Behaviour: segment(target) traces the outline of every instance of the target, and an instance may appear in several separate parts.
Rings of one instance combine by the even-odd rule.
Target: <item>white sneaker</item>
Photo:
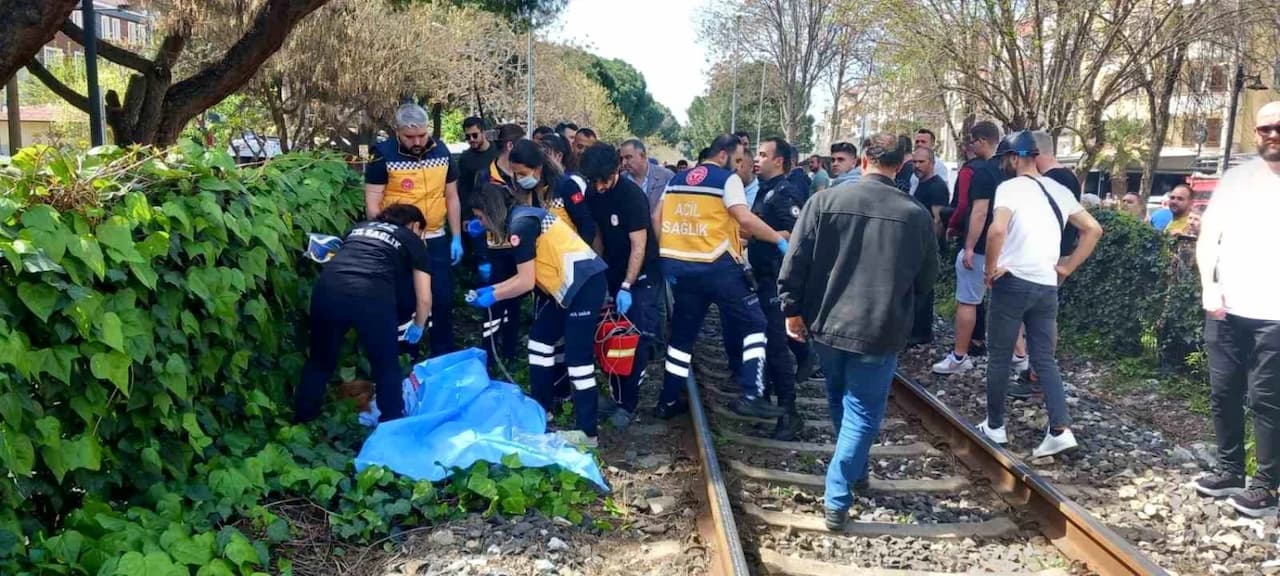
[[[1005,427],[993,428],[988,425],[988,421],[984,419],[976,428],[981,432],[989,439],[996,444],[1003,445],[1008,443],[1008,437]]]
[[[593,449],[598,448],[598,437],[590,437],[580,430],[561,430],[554,433],[565,442],[572,445]]]
[[[1068,450],[1076,448],[1078,445],[1070,429],[1066,429],[1059,435],[1055,436],[1051,433],[1051,429],[1048,429],[1044,440],[1032,453],[1033,458],[1040,458],[1055,455]]]
[[[936,363],[932,366],[932,372],[936,374],[941,374],[945,375],[962,373],[972,369],[973,365],[971,358],[967,356],[962,360],[957,358],[954,353],[949,354],[940,361]]]
[[[1030,369],[1029,356],[1019,356],[1015,354],[1012,358],[1012,366],[1019,374]]]

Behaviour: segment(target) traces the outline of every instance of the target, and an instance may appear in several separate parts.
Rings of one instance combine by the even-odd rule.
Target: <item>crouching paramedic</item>
[[[577,428],[588,436],[588,445],[594,445],[597,432],[597,394],[593,353],[594,336],[606,292],[605,263],[567,224],[545,209],[520,205],[505,188],[486,184],[476,197],[474,212],[494,235],[508,238],[517,266],[516,275],[500,283],[478,289],[472,305],[486,309],[497,302],[517,297],[536,288],[537,311],[529,336],[530,383],[533,397],[549,411],[554,410],[555,342],[564,338],[567,373],[572,385]]]
[[[742,367],[738,375],[741,396],[730,408],[740,414],[758,417],[777,418],[785,412],[763,397],[763,363],[766,355],[765,318],[743,266],[743,250],[739,232],[740,226],[750,236],[775,245],[785,254],[788,241],[751,213],[746,203],[743,183],[734,170],[744,159],[744,150],[736,136],[725,134],[716,138],[709,149],[707,158],[697,166],[672,178],[655,213],[655,229],[660,230],[659,248],[662,268],[672,285],[673,305],[665,378],[655,415],[667,419],[688,411],[679,394],[690,374],[691,353],[710,304],[716,304],[722,317],[725,338],[738,338],[742,343]]]
[[[609,144],[597,143],[584,151],[580,159],[582,176],[589,182],[588,202],[593,216],[599,227],[604,260],[608,266],[606,276],[618,312],[630,321],[641,337],[635,352],[632,370],[628,376],[609,377],[618,408],[609,418],[616,428],[624,428],[630,424],[638,407],[640,387],[658,326],[658,292],[661,288],[658,261],[657,237],[653,234],[647,195],[637,184],[620,176],[619,169],[621,161],[618,151]]]
[[[430,135],[425,111],[415,104],[404,104],[395,113],[395,138],[378,144],[365,172],[365,193],[366,213],[369,219],[375,219],[388,206],[399,203],[416,206],[425,218],[424,235],[428,254],[431,259],[435,308],[430,327],[430,354],[436,356],[453,351],[452,301],[453,285],[451,266],[460,262],[463,254],[461,235],[461,212],[456,185],[457,169],[444,142]],[[446,220],[451,235],[445,233]]]
[[[795,389],[797,360],[790,349],[777,285],[783,254],[759,241],[749,243],[748,256],[757,287],[757,291],[767,324],[766,370],[779,406],[787,411],[778,421],[773,435],[775,439],[794,440],[804,426],[795,406]],[[799,191],[784,177],[791,169],[792,147],[781,138],[767,138],[760,142],[755,163],[761,183],[752,211],[766,224],[785,238],[789,236],[807,196],[807,191]]]
[[[420,238],[427,221],[416,207],[398,203],[382,210],[376,220],[358,224],[348,233],[340,250],[325,266],[313,290],[310,311],[310,349],[295,396],[294,423],[314,420],[319,414],[327,384],[336,368],[343,341],[350,328],[354,327],[369,362],[376,385],[376,395],[381,422],[400,418],[404,412],[401,384],[403,375],[400,369],[397,312],[397,288],[411,286],[417,303],[413,322],[406,330],[405,341],[416,345],[420,340],[432,307],[431,279],[427,250]]]

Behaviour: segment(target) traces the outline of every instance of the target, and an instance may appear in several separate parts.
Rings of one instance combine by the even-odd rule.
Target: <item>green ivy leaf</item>
[[[224,557],[231,561],[237,566],[243,569],[247,566],[252,566],[261,565],[261,561],[257,552],[250,541],[243,535],[237,532],[231,536],[231,538],[223,552]]]
[[[170,354],[166,361],[163,370],[157,374],[159,379],[177,398],[184,399],[187,397],[188,384],[188,367],[186,361],[176,354]]]
[[[197,576],[237,576],[232,566],[222,559],[215,559],[200,568],[197,573]]]
[[[17,433],[7,425],[0,425],[0,459],[11,472],[18,476],[31,476],[35,461],[35,453],[34,448],[30,440],[26,435]]]
[[[497,498],[497,485],[494,480],[486,476],[472,474],[469,477],[466,485],[467,489],[487,499],[492,500]]]
[[[85,469],[93,471],[101,470],[102,448],[96,437],[89,435],[82,435],[75,439],[63,444],[63,451],[69,470]]]
[[[48,321],[49,316],[53,313],[59,294],[55,288],[46,284],[39,284],[23,282],[18,286],[18,295],[26,307],[44,322]]]
[[[13,199],[6,197],[0,197],[0,223],[4,223],[9,220],[9,218],[15,214],[19,208],[18,203]]]
[[[215,544],[215,535],[209,531],[193,537],[188,537],[184,535],[170,543],[167,549],[176,562],[191,566],[206,566],[213,560]]]
[[[175,199],[164,202],[160,210],[167,216],[178,221],[182,224],[182,228],[181,232],[185,235],[191,230],[191,218],[181,201]]]
[[[85,539],[83,535],[74,530],[67,530],[47,540],[43,546],[60,562],[67,565],[76,565],[81,553]]]
[[[195,416],[193,413],[185,413],[182,418],[182,426],[184,430],[188,432],[190,445],[198,451],[202,451],[212,443],[212,440],[208,438],[199,425]]]
[[[91,237],[83,236],[76,236],[68,242],[67,247],[70,253],[82,262],[100,279],[104,277],[106,269],[103,253],[98,242]]]
[[[167,554],[156,551],[144,555],[138,552],[129,552],[120,558],[115,574],[119,576],[189,576],[188,570],[180,566],[175,566]]]
[[[140,262],[144,261],[142,257],[137,251],[132,232],[132,226],[123,218],[119,216],[114,216],[97,227],[96,234],[99,241],[108,248],[115,260],[125,262]]]
[[[90,368],[93,375],[98,378],[109,381],[113,384],[128,398],[130,391],[129,370],[131,363],[130,357],[120,352],[112,351],[95,354],[90,358]]]
[[[121,321],[118,315],[113,312],[107,312],[102,315],[98,326],[100,331],[100,338],[103,343],[118,351],[125,352],[125,345]]]
[[[154,289],[158,280],[158,275],[150,265],[144,262],[129,262],[128,265],[136,278],[145,286],[150,289]]]
[[[515,452],[505,455],[501,459],[501,464],[505,467],[512,470],[520,469],[522,466],[520,458],[518,453]]]
[[[290,539],[291,535],[290,525],[288,521],[283,519],[278,519],[269,524],[266,530],[267,537],[273,542],[277,543],[284,542]]]

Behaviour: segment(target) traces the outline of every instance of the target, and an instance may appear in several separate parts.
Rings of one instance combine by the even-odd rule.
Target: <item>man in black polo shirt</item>
[[[1056,148],[1052,137],[1049,133],[1035,130],[1032,134],[1040,153],[1036,158],[1036,168],[1042,175],[1051,179],[1067,188],[1073,195],[1078,203],[1081,199],[1082,187],[1073,170],[1062,165],[1056,157]],[[1065,260],[1075,249],[1078,243],[1079,231],[1072,225],[1068,223],[1063,231],[1060,249],[1060,259]]]
[[[484,120],[478,117],[469,117],[463,120],[462,125],[464,136],[468,144],[468,149],[461,153],[458,160],[459,179],[458,184],[460,201],[463,206],[471,206],[472,193],[475,187],[476,174],[487,170],[490,164],[498,155],[499,149],[490,142],[486,133],[486,126]]]
[[[917,180],[913,197],[929,211],[938,245],[941,254],[944,240],[942,231],[943,227],[941,214],[943,207],[947,205],[949,193],[946,182],[935,172],[936,158],[932,148],[921,146],[916,148],[911,157]],[[915,312],[911,334],[907,345],[920,345],[933,342],[934,293],[931,289],[924,297],[915,300]]]
[[[757,294],[767,322],[765,367],[779,406],[785,409],[785,414],[779,418],[773,436],[780,440],[794,440],[804,426],[795,408],[795,385],[798,360],[790,347],[778,292],[778,277],[784,255],[761,242],[753,240],[749,245],[747,254],[757,287]],[[751,211],[786,239],[789,235],[808,196],[808,189],[797,189],[785,174],[792,168],[793,149],[785,140],[778,138],[765,138],[758,145],[755,163],[761,183]]]
[[[579,171],[588,184],[588,207],[599,228],[603,251],[602,255],[607,265],[606,278],[618,312],[626,317],[641,334],[631,374],[624,377],[610,377],[611,386],[618,408],[610,418],[616,428],[625,428],[633,419],[639,400],[639,389],[657,327],[658,313],[658,290],[662,289],[658,264],[658,241],[653,231],[647,195],[633,182],[620,176],[620,155],[613,145],[598,143],[585,149],[580,159]]]

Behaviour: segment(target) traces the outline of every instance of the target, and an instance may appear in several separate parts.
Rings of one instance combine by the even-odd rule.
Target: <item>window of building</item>
[[[83,27],[83,14],[78,10],[72,12],[72,21],[78,26]]]
[[[46,46],[42,49],[39,61],[46,66],[50,66],[60,64],[63,56],[63,51],[55,47]]]
[[[122,38],[121,33],[121,20],[114,18],[110,19],[112,32],[111,37],[114,40],[119,40]]]
[[[1209,74],[1208,88],[1210,92],[1223,92],[1227,90],[1228,82],[1227,65],[1218,64],[1210,67]]]
[[[1207,130],[1207,136],[1205,146],[1212,148],[1220,147],[1221,143],[1223,124],[1222,118],[1208,118],[1205,123]]]
[[[110,39],[110,19],[104,15],[99,15],[97,19],[97,37],[101,39]]]

